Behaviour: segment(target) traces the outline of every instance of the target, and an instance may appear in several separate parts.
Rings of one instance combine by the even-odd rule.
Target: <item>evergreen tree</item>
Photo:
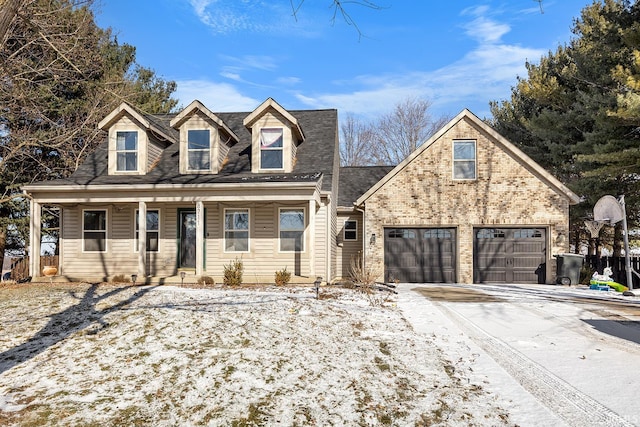
[[[135,64],[135,47],[119,43],[109,30],[102,30],[95,24],[91,1],[57,0],[10,1],[19,8],[12,20],[2,15],[2,22],[9,22],[0,45],[0,258],[4,255],[5,247],[13,249],[25,246],[29,203],[18,193],[20,185],[40,180],[60,178],[70,175],[82,161],[105,137],[97,126],[98,122],[122,102],[126,101],[148,113],[165,113],[171,111],[178,102],[170,96],[176,89],[175,83],[158,78],[153,71]]]
[[[520,78],[513,89],[510,101],[491,102],[493,117],[492,125],[503,135],[517,144],[529,155],[567,183],[577,193],[586,199],[571,211],[572,229],[581,234],[584,219],[590,216],[595,202],[605,194],[619,195],[625,193],[629,223],[634,225],[638,224],[638,209],[640,205],[640,154],[638,147],[640,140],[640,61],[639,45],[640,35],[640,5],[624,0],[596,1],[583,9],[572,30],[575,35],[568,44],[542,58],[538,64],[526,63],[528,78]]]

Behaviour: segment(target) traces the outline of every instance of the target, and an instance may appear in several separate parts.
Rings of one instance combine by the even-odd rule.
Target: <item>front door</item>
[[[195,210],[179,210],[179,268],[195,268],[196,264],[196,214]]]

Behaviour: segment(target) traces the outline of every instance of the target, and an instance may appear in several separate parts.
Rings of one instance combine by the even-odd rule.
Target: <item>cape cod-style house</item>
[[[295,282],[331,281],[348,275],[351,258],[359,257],[385,281],[415,282],[506,283],[551,281],[554,271],[553,254],[566,251],[569,205],[577,203],[579,197],[469,111],[465,109],[398,166],[339,167],[338,120],[337,110],[287,110],[270,97],[251,112],[225,113],[212,111],[196,100],[177,114],[147,115],[124,103],[100,122],[106,140],[69,178],[33,183],[22,188],[31,200],[31,254],[41,253],[41,213],[43,205],[60,208],[59,280],[106,281],[117,275],[136,274],[141,283],[179,283],[181,271],[191,280],[205,275],[221,281],[224,266],[237,259],[243,260],[245,282],[272,283],[275,271],[288,268]],[[42,275],[37,257],[30,257],[30,273],[34,278]]]

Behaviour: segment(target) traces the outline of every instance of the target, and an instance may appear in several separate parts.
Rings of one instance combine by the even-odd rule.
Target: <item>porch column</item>
[[[308,227],[309,231],[308,236],[309,247],[308,248],[310,273],[311,279],[316,280],[315,267],[315,226],[316,228],[315,219],[316,215],[315,206],[315,200],[311,199],[309,202],[308,211],[309,209],[309,217],[308,221],[309,225]]]
[[[147,207],[146,202],[140,200],[138,208],[138,249],[138,275],[141,280],[146,277],[146,235],[147,229],[146,225]]]
[[[38,277],[42,276],[40,269],[41,239],[41,204],[36,202],[32,198],[30,201],[30,210],[31,214],[30,219],[29,271],[29,275],[32,277]]]
[[[197,201],[196,204],[196,260],[195,273],[197,277],[201,276],[203,272],[204,258],[204,234],[205,224],[204,209],[204,205],[202,201]]]

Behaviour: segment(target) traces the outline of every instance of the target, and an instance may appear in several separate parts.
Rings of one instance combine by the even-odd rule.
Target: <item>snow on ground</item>
[[[401,287],[398,302],[407,318],[419,333],[434,336],[434,343],[451,359],[458,357],[463,360],[470,353],[476,355],[471,381],[486,381],[485,390],[508,399],[506,403],[498,399],[499,406],[508,408],[511,422],[524,426],[552,425],[557,426],[623,426],[640,425],[640,409],[635,402],[640,390],[640,298],[613,292],[594,291],[584,287],[570,287],[539,285],[423,285]]]
[[[143,287],[104,285],[31,285],[0,288],[0,425],[145,425],[162,426],[185,425],[422,425],[477,426],[515,425],[509,414],[510,402],[489,382],[487,376],[475,372],[479,352],[453,337],[430,335],[414,330],[392,294],[382,303],[358,291],[331,287],[323,288],[319,300],[311,288],[225,288],[195,289],[169,286]]]

